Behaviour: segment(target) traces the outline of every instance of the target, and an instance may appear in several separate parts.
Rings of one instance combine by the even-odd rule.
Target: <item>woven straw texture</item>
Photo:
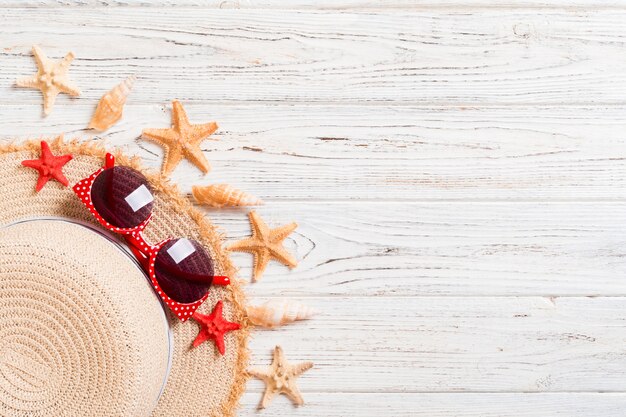
[[[152,416],[157,417],[187,417],[232,416],[244,389],[248,356],[246,344],[248,335],[245,316],[245,301],[240,281],[233,279],[229,287],[213,287],[209,297],[198,311],[208,315],[218,300],[224,300],[224,316],[227,320],[242,323],[242,330],[228,333],[225,338],[226,354],[221,357],[212,343],[206,343],[192,350],[191,344],[198,332],[199,326],[193,321],[181,323],[168,312],[168,318],[174,341],[172,364],[166,387]],[[37,177],[37,171],[20,166],[20,162],[25,159],[36,159],[39,155],[39,140],[0,148],[0,189],[3,194],[0,200],[0,226],[20,220],[45,216],[62,217],[91,223],[97,227],[95,221],[70,190],[53,181],[49,182],[40,193],[35,193],[34,187]],[[169,237],[187,237],[203,243],[215,261],[216,274],[234,277],[236,271],[221,246],[222,236],[173,186],[159,176],[145,172],[137,161],[116,152],[116,164],[130,166],[143,172],[149,180],[155,195],[154,217],[145,232],[146,238],[154,243]],[[72,153],[75,158],[64,167],[64,172],[72,185],[103,165],[105,150],[96,145],[56,140],[50,144],[54,154]],[[137,320],[134,325],[139,327],[144,324]],[[91,415],[102,415],[96,412]]]
[[[169,348],[167,322],[160,304],[142,273],[128,256],[106,238],[83,226],[61,221],[35,220],[0,229],[0,415],[20,417],[33,416],[128,416],[147,417],[155,406],[167,371]]]

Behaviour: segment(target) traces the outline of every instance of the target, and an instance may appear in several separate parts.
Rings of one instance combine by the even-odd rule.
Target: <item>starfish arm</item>
[[[57,167],[61,167],[65,165],[68,162],[73,159],[73,156],[69,154],[68,155],[64,155],[58,156],[55,157],[55,161],[54,165]]]
[[[223,333],[218,333],[213,336],[216,347],[220,354],[223,356],[225,352],[225,348],[224,335]]]
[[[279,242],[283,240],[293,232],[298,226],[298,224],[294,222],[271,230],[271,236],[273,242]]]
[[[142,133],[142,138],[152,141],[160,145],[164,148],[164,160],[161,172],[163,176],[168,176],[180,162],[183,158],[183,153],[176,137],[176,133],[171,129],[144,129]]]
[[[207,330],[203,328],[202,328],[193,342],[192,345],[194,348],[199,346],[206,341],[209,340],[210,336]]]
[[[257,378],[261,380],[266,381],[270,380],[270,376],[267,372],[256,368],[252,368],[247,370],[246,373],[250,376]]]
[[[277,394],[277,393],[269,383],[266,387],[266,388],[258,408],[263,409],[267,407],[272,401]]]
[[[166,148],[165,149],[163,165],[162,166],[162,175],[169,176],[171,173],[183,159],[183,155],[180,148]]]
[[[49,176],[45,175],[39,175],[36,185],[36,191],[38,192],[43,188],[50,178]]]
[[[192,344],[193,347],[196,347],[200,345],[210,338],[210,333],[209,333],[206,325],[211,319],[211,315],[204,315],[196,311],[191,317],[199,324],[200,328],[198,334]]]
[[[282,364],[286,363],[284,353],[282,347],[278,346],[276,346],[273,353],[273,360],[272,365],[277,364]]]
[[[210,123],[194,125],[191,126],[191,130],[193,133],[193,137],[189,139],[190,143],[199,145],[203,141],[207,139],[216,140],[218,139],[209,138],[210,134],[211,135],[217,130],[218,126],[215,122],[210,122]]]
[[[37,159],[38,160],[25,160],[21,162],[22,165],[26,167],[37,169],[41,166],[41,161]]]
[[[255,252],[254,262],[253,277],[253,281],[255,282],[259,280],[265,270],[270,259],[270,255],[268,249],[258,250],[260,251]]]
[[[42,92],[44,99],[44,114],[48,116],[51,112],[56,100],[56,98],[59,92],[56,88],[51,88],[46,90],[42,90]]]
[[[243,239],[232,244],[226,247],[227,250],[231,251],[246,252],[253,253],[260,249],[263,249],[265,246],[257,239],[253,237]]]
[[[292,366],[291,372],[293,376],[297,377],[313,367],[314,366],[313,362],[303,362]]]
[[[55,79],[54,82],[55,86],[62,92],[63,92],[72,96],[79,96],[82,92],[73,84],[64,80]]]
[[[198,146],[194,146],[193,149],[185,148],[184,154],[187,159],[197,167],[205,174],[210,171],[211,167],[208,161]]]
[[[181,127],[190,126],[187,115],[182,105],[177,99],[172,102],[172,123],[176,129],[180,129]]]
[[[218,331],[215,334],[215,343],[217,347],[220,354],[224,355],[225,351],[225,346],[224,335],[228,332],[239,329],[240,327],[239,323],[230,322],[223,318],[223,303],[220,299],[216,305],[211,315],[213,318],[213,322]]]
[[[36,89],[40,89],[40,86],[39,79],[36,75],[31,77],[27,77],[16,80],[15,85],[19,87],[32,88]]]
[[[156,129],[153,128],[149,129],[144,129],[142,132],[142,138],[155,142],[162,146],[171,146],[175,145],[177,141],[175,136],[175,132],[172,131],[172,129]]]
[[[64,58],[58,63],[59,72],[61,73],[65,73],[68,69],[75,57],[75,56],[73,52],[68,52]]]
[[[41,159],[43,159],[44,163],[49,164],[54,159],[54,155],[53,155],[47,142],[46,141],[42,141],[40,142],[41,152]]]
[[[212,321],[217,317],[222,317],[223,309],[223,302],[220,300],[219,300],[214,307],[211,314],[210,315]]]
[[[296,385],[294,381],[289,387],[284,387],[282,391],[292,402],[298,406],[300,406],[304,404],[304,400],[297,385]]]
[[[223,326],[223,331],[226,332],[237,330],[239,330],[241,326],[239,325],[241,324],[230,322],[225,322]]]
[[[275,244],[270,247],[269,251],[272,257],[288,267],[293,268],[297,265],[297,260],[283,247],[279,244]]]
[[[67,187],[69,185],[69,181],[68,180],[62,172],[58,171],[51,171],[50,175],[59,182],[63,185]]]
[[[32,48],[32,52],[37,65],[39,70],[43,72],[47,72],[49,70],[50,62],[46,55],[43,52],[36,44]]]
[[[256,211],[250,211],[248,214],[253,236],[261,237],[269,235],[269,228],[261,218]]]

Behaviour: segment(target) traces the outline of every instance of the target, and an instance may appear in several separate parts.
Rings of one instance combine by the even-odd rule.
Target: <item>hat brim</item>
[[[215,274],[230,276],[232,283],[226,287],[213,287],[207,300],[198,311],[208,315],[219,299],[224,301],[224,317],[230,321],[241,323],[242,329],[226,334],[226,353],[222,356],[212,343],[205,343],[194,349],[192,345],[200,327],[193,321],[181,322],[167,311],[174,342],[172,364],[165,389],[152,416],[157,417],[168,417],[233,416],[245,386],[248,355],[247,345],[248,331],[245,318],[245,298],[240,281],[234,279],[236,271],[228,256],[222,247],[222,235],[175,187],[159,176],[145,171],[140,165],[138,159],[131,159],[118,152],[115,163],[132,167],[142,172],[148,178],[154,192],[155,202],[152,220],[145,231],[146,238],[153,243],[172,237],[187,237],[202,243],[210,253],[215,263]],[[0,199],[0,226],[22,220],[41,217],[60,217],[96,224],[95,220],[75,196],[69,187],[63,187],[59,182],[51,181],[39,192],[35,192],[37,171],[21,166],[21,160],[39,158],[40,141],[28,141],[0,147],[0,189],[4,195]],[[106,152],[101,146],[88,142],[63,142],[60,138],[49,143],[54,154],[71,154],[75,157],[63,169],[71,185],[86,177],[102,166]]]

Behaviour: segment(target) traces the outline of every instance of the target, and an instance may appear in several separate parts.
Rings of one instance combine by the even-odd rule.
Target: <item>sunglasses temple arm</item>
[[[230,278],[226,276],[214,276],[213,279],[212,284],[214,285],[225,286],[230,284]]]
[[[115,164],[115,158],[111,153],[107,153],[105,157],[105,166],[104,166],[106,169],[111,168],[113,168]]]
[[[129,247],[137,259],[147,272],[149,263],[150,258],[148,253],[146,252],[149,246],[145,241],[140,233],[138,233],[137,236],[131,235],[124,235]],[[212,285],[226,286],[231,283],[230,278],[226,276],[212,276]]]

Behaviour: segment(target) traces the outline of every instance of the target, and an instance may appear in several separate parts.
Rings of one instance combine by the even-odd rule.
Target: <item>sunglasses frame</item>
[[[191,303],[181,303],[170,298],[162,289],[156,277],[155,268],[156,258],[161,248],[173,238],[168,238],[154,245],[150,245],[143,236],[143,231],[152,219],[152,213],[140,224],[132,228],[119,228],[106,221],[98,212],[94,206],[91,195],[92,186],[96,178],[105,170],[115,166],[115,157],[107,152],[105,159],[105,165],[86,178],[77,182],[72,189],[83,204],[104,228],[124,237],[129,247],[146,272],[155,291],[172,312],[183,322],[189,319],[208,297],[209,291],[200,299]],[[230,279],[225,276],[213,276],[212,285],[230,285]]]

